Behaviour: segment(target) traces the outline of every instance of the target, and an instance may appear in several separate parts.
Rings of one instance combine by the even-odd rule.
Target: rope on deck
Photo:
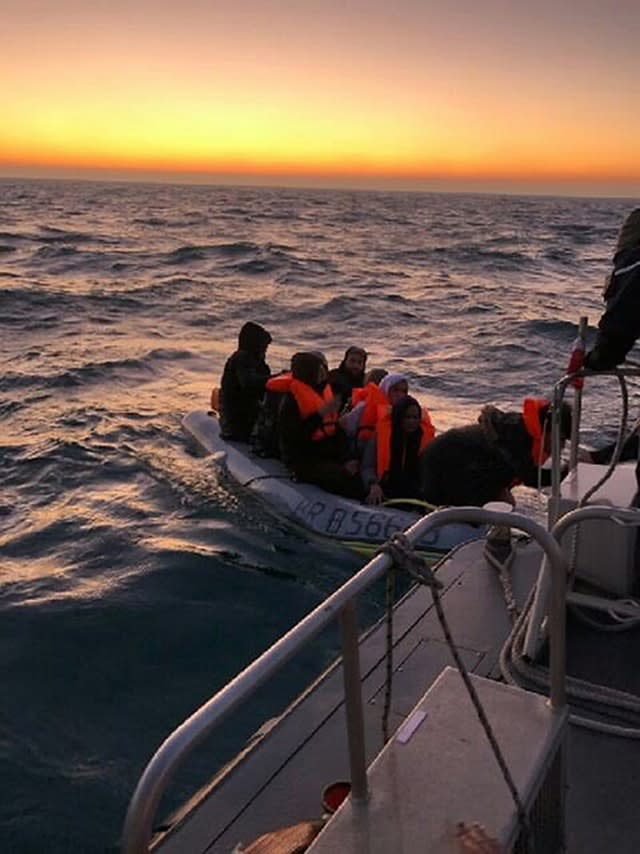
[[[443,586],[424,559],[415,552],[409,539],[403,533],[396,533],[381,547],[380,552],[388,554],[393,561],[393,566],[406,571],[414,581],[430,589],[435,610],[446,641],[487,738],[499,768],[510,792],[518,815],[518,821],[522,836],[529,851],[534,851],[530,824],[523,804],[516,786],[479,697],[454,641],[442,605],[440,591]],[[383,731],[386,740],[388,736],[388,718],[390,706],[392,668],[389,664],[393,642],[391,618],[387,618],[387,681],[383,719]],[[388,612],[392,608],[387,600]]]

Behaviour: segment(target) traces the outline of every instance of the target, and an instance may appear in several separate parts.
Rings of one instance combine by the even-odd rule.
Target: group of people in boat
[[[438,436],[428,411],[411,393],[407,375],[376,368],[367,371],[367,352],[357,345],[348,347],[340,364],[331,371],[323,354],[317,351],[295,352],[288,371],[272,375],[265,358],[271,339],[270,333],[257,323],[247,322],[239,332],[238,348],[227,360],[213,406],[219,412],[222,438],[249,443],[256,454],[279,457],[297,481],[313,483],[329,492],[375,505],[392,499],[421,500],[434,505],[481,505],[495,499],[512,500],[510,489],[515,483],[537,485],[540,466],[550,451],[549,401],[526,399],[522,413],[504,412],[490,405],[483,409],[477,423],[445,431]],[[562,419],[563,438],[570,434],[570,412],[567,407]]]
[[[549,472],[541,467],[551,453],[550,402],[544,399],[526,398],[521,412],[506,412],[487,404],[475,423],[437,433],[427,410],[411,393],[408,376],[379,369],[367,370],[367,353],[361,346],[349,346],[340,364],[331,371],[323,354],[315,350],[293,354],[289,370],[273,376],[265,359],[272,335],[257,323],[247,322],[240,331],[237,351],[228,359],[212,407],[219,412],[222,438],[249,443],[256,454],[279,457],[297,480],[316,484],[329,492],[375,504],[392,499],[420,499],[432,505],[482,505],[493,500],[513,500],[510,487],[519,483],[533,487],[548,484]],[[610,369],[622,363],[640,334],[640,207],[627,216],[617,238],[612,271],[604,295],[606,306],[599,322],[595,345],[586,355],[585,366],[593,371]],[[571,434],[571,408],[565,403],[560,413],[562,440]],[[623,459],[638,451],[635,439],[623,450]],[[594,463],[611,454],[609,447],[593,455]]]

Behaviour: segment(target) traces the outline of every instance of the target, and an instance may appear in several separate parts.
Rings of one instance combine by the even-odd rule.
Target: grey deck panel
[[[369,769],[370,797],[366,804],[354,804],[349,798],[329,822],[309,850],[309,854],[333,854],[338,851],[353,854],[451,854],[453,837],[457,823],[480,821],[505,850],[510,850],[518,834],[517,816],[511,795],[458,672],[448,667],[418,703],[416,710],[424,715],[411,730],[406,741],[393,738]],[[515,783],[527,807],[533,804],[555,756],[564,744],[566,733],[566,712],[554,712],[543,697],[512,686],[473,676],[472,680],[495,732]],[[555,777],[552,794],[562,798],[562,780]],[[545,841],[562,837],[561,828],[556,834],[550,833]],[[543,851],[537,846],[537,854],[557,854]]]
[[[334,668],[269,735],[252,750],[238,768],[200,805],[182,831],[165,840],[159,850],[164,854],[229,853],[239,841],[249,842],[268,830],[320,816],[320,793],[325,783],[348,777],[341,668]],[[640,794],[640,742],[607,737],[570,727],[568,763],[568,833],[570,854],[636,854],[640,849],[640,822],[635,818]],[[445,582],[444,605],[453,633],[469,669],[480,675],[495,675],[498,653],[510,626],[498,580],[481,559],[482,543],[474,543],[453,554],[442,566],[438,575]],[[394,731],[450,659],[426,589],[411,591],[399,604],[394,615],[394,680],[390,731]],[[595,638],[569,620],[569,669],[591,678],[608,673],[629,682],[629,660],[637,661],[639,631]],[[381,748],[380,716],[383,702],[385,630],[383,623],[368,633],[361,647],[367,754],[370,763]],[[514,568],[514,592],[520,605],[535,579],[541,556],[536,546],[527,546]],[[640,668],[631,668],[636,685]]]
[[[341,705],[344,697],[342,670],[339,665],[329,671],[325,678],[321,678],[321,685],[306,694],[290,715],[283,716],[265,739],[255,741],[250,752],[241,763],[228,774],[223,784],[219,787],[191,813],[188,824],[180,831],[179,836],[195,838],[197,842],[186,844],[183,840],[168,839],[161,846],[161,852],[200,851],[228,825],[234,821],[238,815],[266,785],[272,786],[274,777],[294,753],[326,723]],[[394,623],[394,636],[397,640],[396,655],[402,660],[420,640],[413,630],[431,604],[427,590],[419,590],[404,597]],[[367,640],[361,648],[361,673],[365,682],[371,672],[380,667],[386,648],[384,628],[379,625],[367,634]],[[452,585],[460,574],[460,568],[452,568],[445,565],[441,568],[444,585]],[[370,693],[375,693],[385,677],[377,675]]]
[[[335,669],[320,688],[312,693],[265,739],[191,817],[184,829],[160,847],[163,854],[193,850],[228,851],[241,839],[250,839],[271,828],[274,814],[279,825],[319,815],[319,793],[326,782],[348,776],[342,714],[336,711],[342,701],[342,669]],[[454,553],[440,568],[437,575],[445,583],[444,602],[451,626],[468,668],[488,676],[496,664],[497,650],[511,627],[498,580],[481,555],[482,543],[474,543]],[[447,664],[452,663],[426,588],[409,592],[394,613],[394,709],[405,715]],[[361,670],[366,675],[362,694],[367,703],[367,755],[370,762],[381,748],[380,731],[386,638],[384,625],[379,625],[368,635],[361,648]],[[522,600],[536,576],[539,556],[522,560],[514,576],[514,589]],[[284,808],[280,798],[286,790],[295,791],[295,805],[289,795]],[[309,762],[318,767],[317,781],[308,777]],[[231,825],[213,845],[206,847],[227,825]],[[200,841],[187,844],[186,832]],[[311,733],[315,733],[311,745],[305,742]]]

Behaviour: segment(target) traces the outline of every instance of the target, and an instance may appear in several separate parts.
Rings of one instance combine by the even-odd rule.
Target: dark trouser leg
[[[329,461],[308,464],[299,468],[296,474],[297,479],[304,482],[312,483],[333,494],[358,500],[364,500],[364,488],[358,475],[353,476],[348,474],[341,464]]]

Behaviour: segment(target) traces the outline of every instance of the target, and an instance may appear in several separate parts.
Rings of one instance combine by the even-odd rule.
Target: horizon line
[[[257,173],[253,172],[233,173],[200,172],[185,170],[156,170],[152,169],[72,166],[65,167],[35,164],[27,166],[0,163],[0,181],[14,180],[75,181],[93,183],[163,184],[177,186],[204,186],[341,191],[508,195],[554,196],[621,199],[640,198],[640,178],[631,178],[629,190],[624,192],[624,179],[600,176],[589,179],[582,176],[468,176],[435,176],[380,173],[366,175],[314,173]]]

